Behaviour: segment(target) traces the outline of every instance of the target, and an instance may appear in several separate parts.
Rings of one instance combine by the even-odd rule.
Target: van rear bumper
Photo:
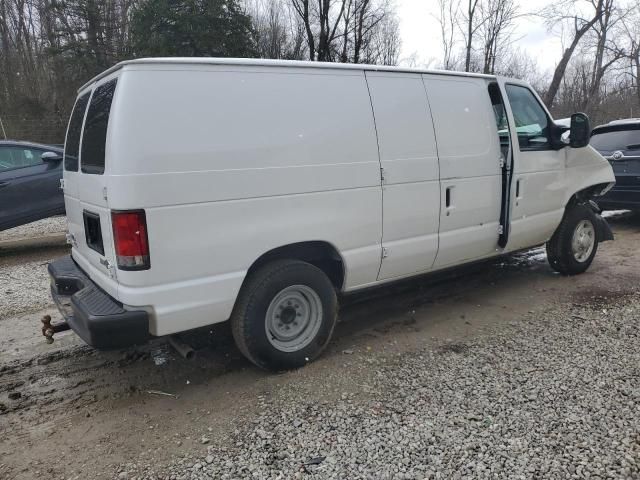
[[[51,280],[51,294],[58,308],[73,331],[87,343],[92,346],[99,349],[115,349],[148,342],[149,337],[149,314],[143,310],[126,310],[121,303],[114,299],[96,286],[78,266],[70,255],[49,263],[48,268]]]

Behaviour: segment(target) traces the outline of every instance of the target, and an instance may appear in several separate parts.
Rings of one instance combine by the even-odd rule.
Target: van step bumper
[[[99,349],[116,349],[146,343],[149,338],[149,322],[148,313],[143,310],[127,310],[118,302],[95,285],[73,260],[70,255],[49,263],[48,268],[51,280],[51,294],[58,308],[73,331],[87,343],[92,346]]]

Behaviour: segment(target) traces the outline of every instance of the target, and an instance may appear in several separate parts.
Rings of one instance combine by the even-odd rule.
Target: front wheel
[[[558,272],[564,275],[573,275],[585,272],[591,264],[598,248],[598,239],[595,215],[591,209],[583,205],[575,205],[568,208],[560,225],[546,246],[548,260],[551,267]]]
[[[241,290],[231,317],[232,332],[237,346],[246,357],[259,367],[269,370],[286,370],[300,367],[313,360],[324,350],[332,335],[337,319],[337,296],[333,285],[323,271],[308,263],[296,260],[279,260],[268,263],[252,273]]]

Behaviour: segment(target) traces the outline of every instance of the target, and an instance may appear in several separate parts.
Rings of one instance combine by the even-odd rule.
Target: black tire
[[[594,212],[589,208],[583,205],[577,204],[568,207],[565,213],[561,223],[552,237],[546,244],[547,255],[550,266],[556,271],[564,275],[574,275],[582,273],[588,269],[592,262],[597,252],[599,242],[597,229],[597,225]],[[583,221],[590,222],[593,229],[593,247],[591,252],[588,257],[580,261],[576,257],[573,250],[572,241],[574,233],[578,227]]]
[[[334,286],[324,272],[311,264],[296,260],[275,260],[261,267],[250,275],[241,289],[230,320],[234,339],[240,351],[252,362],[259,367],[268,370],[278,371],[298,368],[312,361],[320,355],[330,340],[337,321],[337,296]],[[321,306],[321,312],[317,311],[315,325],[320,324],[316,334],[309,333],[309,343],[296,351],[283,351],[273,345],[274,337],[270,340],[267,333],[267,312],[270,305],[284,289],[295,286],[302,286],[315,292]]]

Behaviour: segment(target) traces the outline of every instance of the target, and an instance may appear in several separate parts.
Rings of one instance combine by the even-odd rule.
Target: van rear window
[[[110,111],[117,80],[114,79],[96,88],[92,97],[87,114],[82,141],[82,147],[81,154],[82,162],[81,169],[83,173],[96,174],[100,174],[104,173],[105,165],[105,150],[107,130]]]
[[[68,171],[78,171],[78,156],[80,148],[80,140],[84,116],[88,102],[89,96],[89,92],[77,99],[70,119],[65,143],[64,158],[64,169]]]

